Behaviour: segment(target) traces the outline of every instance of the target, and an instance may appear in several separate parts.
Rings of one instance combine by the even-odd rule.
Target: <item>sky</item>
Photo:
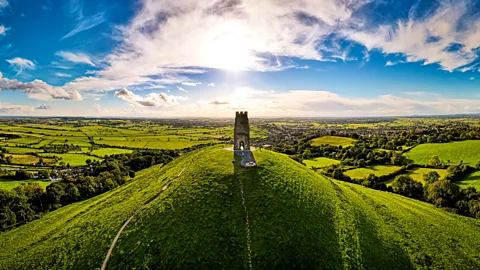
[[[55,0],[0,0],[0,115],[33,116],[141,117],[164,118],[189,117],[233,117],[235,111],[249,111],[249,117],[340,117],[395,116],[480,113],[480,1],[458,0],[445,1],[405,0]]]

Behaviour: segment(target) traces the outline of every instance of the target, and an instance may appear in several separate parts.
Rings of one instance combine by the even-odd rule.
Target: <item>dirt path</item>
[[[127,220],[122,226],[118,232],[111,245],[108,252],[102,265],[101,270],[105,270],[109,259],[114,248],[120,236],[123,231],[127,226],[132,219],[144,208],[157,199],[168,187],[171,183],[172,181],[181,176],[181,175],[186,168],[185,166],[181,171],[176,177],[176,178],[166,184],[155,197],[154,197],[138,208]]]
[[[249,269],[252,270],[253,268],[252,264],[251,247],[251,233],[249,223],[249,218],[248,211],[246,207],[244,192],[242,180],[241,181],[240,177],[237,177],[240,185],[240,190],[242,199],[242,203],[244,210],[246,218],[245,230],[247,235],[247,245],[249,264]]]

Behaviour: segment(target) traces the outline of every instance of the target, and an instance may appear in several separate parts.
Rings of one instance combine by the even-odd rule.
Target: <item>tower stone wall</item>
[[[234,136],[234,150],[241,150],[243,144],[243,149],[246,150],[250,150],[250,142],[249,144],[250,136],[250,130],[249,125],[248,112],[246,111],[242,112],[242,111],[238,112],[237,110],[235,119]]]

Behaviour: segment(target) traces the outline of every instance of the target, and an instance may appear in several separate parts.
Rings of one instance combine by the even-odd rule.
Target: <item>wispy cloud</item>
[[[209,87],[214,87],[216,85],[213,83],[214,82],[208,84]]]
[[[0,13],[2,9],[6,8],[9,4],[7,0],[0,0]]]
[[[393,66],[401,63],[405,63],[405,61],[400,60],[398,61],[387,61],[385,64],[386,67],[391,66]]]
[[[0,25],[0,35],[5,35],[5,34],[8,29],[9,28],[4,27],[6,26]]]
[[[183,100],[186,98],[176,96],[168,95],[164,93],[151,93],[145,96],[137,95],[125,88],[122,88],[121,90],[114,93],[114,96],[123,100],[128,101],[131,105],[150,107],[167,107],[177,105],[179,100]]]
[[[37,105],[36,109],[41,110],[47,110],[51,109],[51,106],[43,104],[38,106]]]
[[[103,12],[101,12],[89,17],[82,20],[68,33],[61,38],[61,40],[69,38],[81,32],[85,31],[94,27],[104,22],[105,20],[104,15],[106,14]]]
[[[470,77],[469,80],[475,80],[475,77]]]
[[[15,58],[6,60],[15,71],[17,71],[17,75],[21,74],[25,69],[27,69],[31,70],[35,69],[35,64],[30,60],[23,58],[17,57]]]
[[[411,12],[409,20],[397,21],[390,25],[384,24],[372,29],[346,29],[344,31],[349,38],[366,46],[369,50],[377,48],[387,54],[394,54],[399,53],[405,56],[407,62],[422,62],[426,64],[438,63],[443,70],[453,71],[454,70],[470,64],[478,57],[475,49],[480,46],[480,37],[478,33],[480,30],[480,18],[477,16],[471,16],[467,13],[472,9],[473,1],[464,0],[466,1],[441,1],[437,8],[429,11],[427,16],[421,17],[414,17]],[[467,25],[470,27],[458,27],[458,25]]]
[[[54,74],[59,77],[73,77],[69,74],[57,72]]]
[[[200,85],[203,83],[199,82],[183,82],[180,84],[187,86],[195,86]]]
[[[31,113],[34,111],[34,107],[33,106],[17,105],[6,103],[0,102],[0,112],[1,114],[16,115],[23,115]]]
[[[88,55],[81,53],[77,53],[62,51],[60,51],[55,53],[57,55],[68,61],[76,63],[81,63],[88,64],[92,66],[96,66],[92,61]]]
[[[188,91],[179,86],[177,87],[179,91],[185,92],[189,92]]]

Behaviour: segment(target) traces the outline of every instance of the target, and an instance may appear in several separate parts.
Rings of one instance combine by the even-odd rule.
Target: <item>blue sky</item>
[[[79,0],[0,0],[0,115],[75,116],[186,117],[192,116],[227,117],[235,110],[248,110],[253,117],[290,116],[330,117],[335,116],[387,116],[474,113],[480,113],[480,2],[464,0],[451,1],[323,0],[202,0],[138,0],[99,0],[95,1]]]

